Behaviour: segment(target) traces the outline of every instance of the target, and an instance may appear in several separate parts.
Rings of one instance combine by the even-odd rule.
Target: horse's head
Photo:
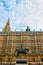
[[[26,48],[23,50],[30,51],[28,50],[30,49]]]
[[[15,56],[19,56],[19,49],[16,49],[15,52]]]
[[[17,52],[19,50],[17,49],[14,51]]]

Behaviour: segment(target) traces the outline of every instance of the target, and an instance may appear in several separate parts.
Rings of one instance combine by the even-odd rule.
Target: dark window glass
[[[19,36],[17,36],[17,40],[20,40],[22,38]]]
[[[35,49],[33,47],[31,50],[32,55],[33,54],[35,54]]]
[[[30,36],[30,40],[34,40],[34,36]]]
[[[4,55],[5,55],[5,50],[2,49],[1,54]]]
[[[37,35],[37,40],[40,40],[40,36]]]
[[[42,48],[37,49],[39,50],[39,54],[43,54],[43,52]]]
[[[16,46],[19,47],[20,45],[19,41],[17,44],[16,42]]]
[[[2,43],[2,46],[6,46],[6,43]]]
[[[7,36],[5,36],[4,35],[3,40],[7,40]]]
[[[34,42],[32,42],[31,41],[30,46],[34,46]]]
[[[41,46],[41,42],[38,42],[38,46]]]
[[[12,49],[10,47],[8,50],[8,54],[12,54]]]
[[[13,42],[12,44],[10,41],[9,46],[13,46]]]
[[[9,38],[10,40],[14,40],[14,36],[10,36]]]
[[[24,40],[28,39],[27,38],[27,36],[24,36]]]
[[[24,46],[27,46],[27,44],[28,43],[24,42]]]

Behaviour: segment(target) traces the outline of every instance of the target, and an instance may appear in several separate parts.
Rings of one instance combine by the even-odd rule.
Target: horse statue
[[[19,55],[20,54],[26,54],[24,55],[28,54],[29,49],[27,48],[23,48],[25,49],[16,49],[15,52],[18,57]]]

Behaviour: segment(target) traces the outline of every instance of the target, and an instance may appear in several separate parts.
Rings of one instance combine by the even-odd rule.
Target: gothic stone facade
[[[4,63],[8,63],[6,62],[11,63],[9,62],[14,63],[15,63],[17,58],[22,59],[28,59],[28,62],[43,62],[43,31],[29,31],[31,30],[27,31],[29,30],[23,31],[19,31],[21,32],[16,31],[12,32],[10,28],[10,21],[9,19],[6,25],[2,31],[1,33],[0,31],[0,62]],[[15,57],[15,50],[17,49],[21,49],[21,47],[24,48],[29,48],[28,54],[24,55],[26,54],[21,54],[17,57],[16,55]],[[28,28],[28,27],[27,26],[27,28]]]

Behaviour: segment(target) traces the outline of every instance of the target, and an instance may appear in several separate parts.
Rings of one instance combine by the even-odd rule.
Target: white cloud
[[[29,25],[31,29],[34,29],[34,28],[36,29],[37,26],[37,30],[40,29],[40,28],[43,29],[43,0],[18,0],[18,3],[17,0],[3,0],[4,1],[4,3],[2,1],[0,2],[0,23],[1,23],[1,26],[0,26],[1,29],[1,26],[2,26],[2,29],[6,23],[9,17],[11,18],[11,27],[14,31],[15,27],[20,26],[21,27],[21,26],[26,26]],[[3,24],[5,22],[5,24]],[[20,2],[19,2],[20,1]],[[5,4],[5,5],[4,4]],[[2,25],[3,25],[3,26]],[[32,28],[31,28],[32,27]]]

